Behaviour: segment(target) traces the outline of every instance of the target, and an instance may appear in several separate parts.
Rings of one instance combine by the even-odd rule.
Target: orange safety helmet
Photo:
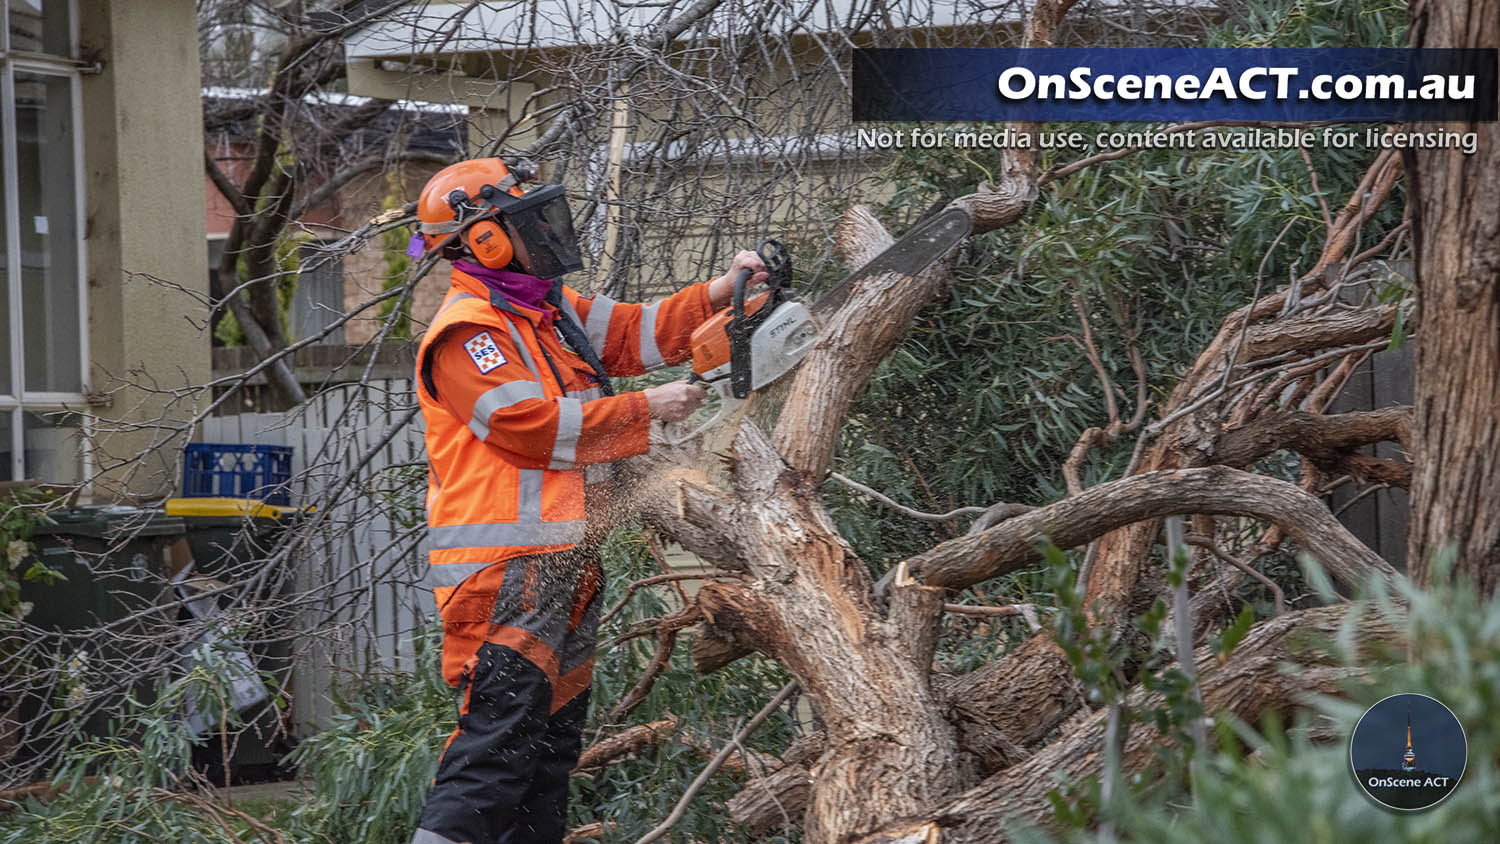
[[[452,164],[431,177],[418,199],[418,214],[426,255],[461,243],[474,258],[488,268],[501,269],[514,262],[525,272],[543,278],[554,278],[584,267],[565,192],[561,185],[547,185],[523,192],[519,184],[536,179],[536,165],[522,160],[509,166],[499,158],[483,158]]]
[[[460,237],[471,253],[485,266],[498,269],[508,265],[514,256],[514,247],[492,214],[485,214],[477,203],[486,186],[492,186],[515,197],[524,195],[519,183],[536,178],[535,167],[528,162],[519,163],[514,173],[501,158],[479,158],[455,163],[440,170],[429,179],[418,197],[419,230],[424,236],[426,254],[438,251]]]

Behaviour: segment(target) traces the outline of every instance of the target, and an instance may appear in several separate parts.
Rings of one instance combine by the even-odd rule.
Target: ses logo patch
[[[1426,695],[1406,693],[1390,696],[1371,706],[1356,725],[1350,740],[1350,762],[1354,775],[1362,790],[1380,807],[1401,811],[1418,811],[1435,805],[1447,797],[1457,786],[1466,768],[1467,742],[1463,729],[1456,717],[1444,704]]]
[[[506,363],[506,359],[492,339],[488,331],[477,334],[464,343],[464,348],[483,375]]]

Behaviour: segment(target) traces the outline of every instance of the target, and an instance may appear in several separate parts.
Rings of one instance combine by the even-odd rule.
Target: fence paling
[[[294,554],[294,588],[299,595],[313,596],[302,608],[290,684],[294,721],[300,731],[329,724],[334,690],[340,678],[378,671],[411,671],[415,666],[413,641],[432,611],[430,595],[419,586],[425,564],[425,542],[393,544],[410,532],[393,521],[384,493],[370,485],[389,469],[425,461],[420,416],[404,427],[365,465],[336,501],[327,501],[329,495],[410,406],[412,383],[407,378],[327,389],[297,408],[281,413],[254,413],[206,418],[200,431],[203,441],[293,446],[293,504],[327,510],[322,527]]]

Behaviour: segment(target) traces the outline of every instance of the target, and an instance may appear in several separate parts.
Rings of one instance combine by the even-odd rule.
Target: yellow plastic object
[[[298,511],[296,507],[270,505],[256,499],[221,497],[188,497],[167,499],[164,506],[167,515],[182,517],[261,517],[278,519]]]

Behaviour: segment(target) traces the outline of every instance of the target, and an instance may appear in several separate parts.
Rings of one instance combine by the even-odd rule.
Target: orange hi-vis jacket
[[[649,451],[648,404],[640,391],[604,397],[588,364],[564,345],[554,327],[544,323],[542,314],[511,302],[456,268],[445,301],[422,339],[417,355],[418,397],[426,424],[425,440],[430,466],[427,498],[429,562],[428,581],[445,622],[486,622],[504,578],[504,567],[493,565],[515,557],[564,550],[578,544],[584,536],[584,468]],[[686,360],[692,331],[711,315],[706,283],[699,282],[653,305],[617,303],[601,295],[587,298],[564,286],[564,308],[581,325],[610,376],[636,375]]]

